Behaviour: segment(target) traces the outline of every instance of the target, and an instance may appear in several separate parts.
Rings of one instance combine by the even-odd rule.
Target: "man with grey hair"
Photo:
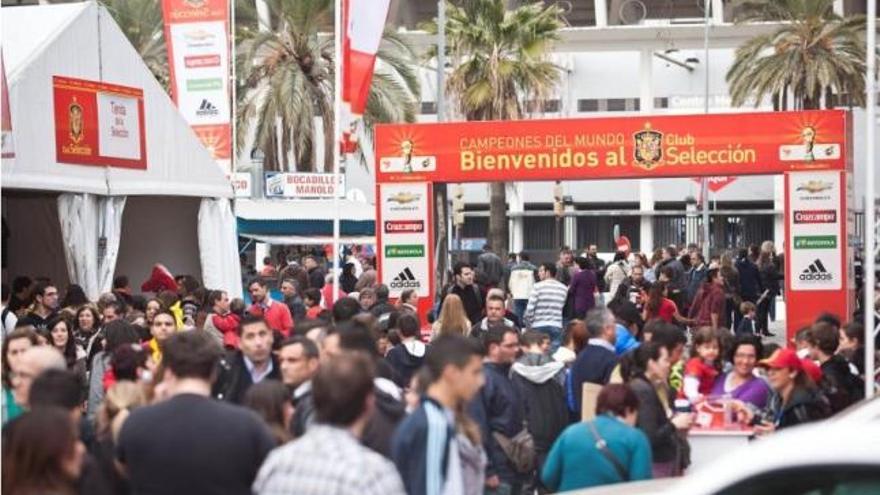
[[[29,407],[29,396],[31,386],[35,378],[48,369],[66,370],[66,362],[60,351],[50,346],[39,346],[27,349],[21,356],[12,373],[11,383],[15,402],[22,407]]]
[[[576,403],[576,411],[581,411],[582,393],[583,383],[588,382],[604,386],[608,383],[612,372],[618,361],[614,346],[616,341],[616,323],[614,315],[608,310],[604,308],[598,308],[588,312],[585,319],[585,323],[589,337],[588,344],[578,355],[571,368],[571,380]]]

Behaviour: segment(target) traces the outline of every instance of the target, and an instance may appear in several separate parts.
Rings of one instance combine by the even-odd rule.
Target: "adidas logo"
[[[196,112],[197,115],[202,116],[214,115],[218,115],[219,111],[211,102],[206,99],[203,99],[199,107]]]
[[[799,274],[799,280],[808,282],[813,281],[828,281],[832,280],[833,276],[824,266],[824,265],[820,259],[817,259]]]
[[[392,281],[389,288],[396,289],[418,289],[421,285],[408,266],[396,276]]]

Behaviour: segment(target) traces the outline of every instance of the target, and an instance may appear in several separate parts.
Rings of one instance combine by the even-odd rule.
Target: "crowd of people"
[[[51,280],[20,277],[3,287],[2,333],[2,490],[13,494],[222,493],[505,494],[544,493],[683,474],[689,465],[688,431],[698,426],[694,413],[702,404],[721,399],[734,414],[731,421],[761,435],[827,417],[861,399],[864,388],[863,330],[824,313],[797,334],[792,350],[766,342],[773,304],[780,291],[780,264],[771,244],[706,261],[695,248],[660,248],[650,259],[623,244],[608,264],[592,245],[579,255],[563,248],[557,262],[533,265],[525,252],[505,262],[487,246],[474,265],[458,262],[428,315],[418,313],[418,292],[409,289],[392,301],[368,257],[350,256],[340,272],[340,292],[333,298],[333,274],[317,256],[289,257],[265,268],[246,284],[249,302],[203,286],[193,276],[175,276],[158,263],[137,295],[124,275],[115,278],[112,290],[92,302],[76,284],[60,290]]]

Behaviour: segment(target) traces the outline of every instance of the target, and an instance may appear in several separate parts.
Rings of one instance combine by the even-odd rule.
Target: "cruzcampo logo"
[[[389,245],[385,246],[385,256],[391,258],[401,258],[420,257],[424,257],[425,251],[423,245],[415,244],[410,244],[408,245]]]
[[[837,248],[837,237],[833,235],[825,235],[821,236],[794,236],[794,249],[833,249]]]

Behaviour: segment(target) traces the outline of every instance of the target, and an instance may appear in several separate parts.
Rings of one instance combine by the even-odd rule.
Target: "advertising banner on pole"
[[[171,80],[172,96],[180,111],[215,160],[228,161],[231,157],[231,118],[229,76],[228,0],[162,0],[162,4]]]
[[[390,298],[398,298],[404,290],[414,289],[420,297],[427,297],[431,294],[432,284],[431,244],[429,233],[431,214],[431,185],[424,183],[410,183],[406,184],[380,184],[378,197],[381,225],[377,222],[377,245],[381,278],[381,282],[390,288]]]
[[[53,76],[53,93],[56,159],[59,163],[143,169],[147,168],[146,153],[144,99],[141,89],[99,82],[57,76]]]
[[[840,237],[842,224],[845,219],[841,210],[841,173],[837,171],[825,171],[823,172],[798,172],[789,175],[789,202],[790,208],[789,251],[791,258],[791,289],[803,291],[838,290],[842,288],[843,274],[842,254],[847,239]]]

